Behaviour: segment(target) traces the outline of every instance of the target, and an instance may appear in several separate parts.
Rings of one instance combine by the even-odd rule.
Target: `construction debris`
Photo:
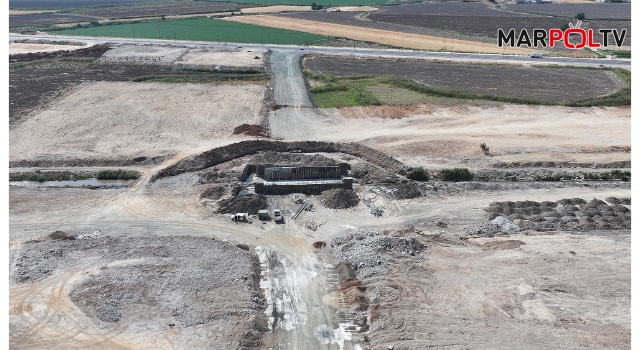
[[[312,231],[315,231],[326,222],[317,222],[313,221],[309,220],[311,221],[307,221],[304,223],[304,227]]]

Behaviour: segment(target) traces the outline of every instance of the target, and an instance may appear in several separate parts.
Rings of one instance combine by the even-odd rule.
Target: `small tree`
[[[161,19],[164,20],[166,20],[165,15],[161,15]]]
[[[480,144],[480,147],[482,151],[483,151],[485,155],[489,154],[489,147],[487,147],[485,143],[481,143],[483,144]]]
[[[90,25],[94,26],[98,26],[101,24],[96,20],[92,20],[88,23],[90,23]]]
[[[468,181],[473,178],[473,174],[466,168],[446,168],[439,171],[438,175],[442,180],[449,181]]]
[[[421,167],[414,167],[416,168],[412,168],[410,171],[409,170],[405,176],[409,179],[419,181],[427,181],[428,179],[428,175],[425,170]]]
[[[581,20],[585,20],[586,18],[585,14],[583,13],[578,13],[575,17],[575,19]]]
[[[318,8],[316,3],[314,2],[312,2],[311,6],[312,10],[317,10]]]

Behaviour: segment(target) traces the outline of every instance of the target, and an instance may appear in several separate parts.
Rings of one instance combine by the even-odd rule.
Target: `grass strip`
[[[34,172],[11,172],[9,175],[9,181],[33,181],[37,182],[54,181],[65,181],[84,180],[93,178],[95,174],[89,173],[58,172],[41,172],[38,171]]]
[[[137,171],[130,171],[120,169],[116,170],[103,170],[98,172],[96,176],[97,180],[127,180],[138,179],[140,175]]]

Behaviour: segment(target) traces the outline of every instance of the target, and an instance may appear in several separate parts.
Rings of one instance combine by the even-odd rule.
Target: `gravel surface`
[[[66,271],[75,271],[79,268],[97,269],[70,290],[70,299],[88,316],[106,322],[146,322],[176,324],[183,328],[218,321],[229,321],[238,316],[242,318],[261,314],[264,302],[258,290],[259,270],[256,257],[250,252],[213,238],[183,236],[179,237],[147,237],[125,238],[101,235],[76,235],[90,238],[74,240],[65,239],[73,233],[56,233],[52,236],[65,238],[25,242],[15,257],[15,265],[10,268],[12,283],[34,283]]]

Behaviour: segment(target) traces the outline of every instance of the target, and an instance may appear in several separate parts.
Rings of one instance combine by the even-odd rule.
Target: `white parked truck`
[[[283,220],[282,214],[280,210],[278,209],[274,209],[273,213],[274,215],[274,220],[275,222],[279,222]]]

